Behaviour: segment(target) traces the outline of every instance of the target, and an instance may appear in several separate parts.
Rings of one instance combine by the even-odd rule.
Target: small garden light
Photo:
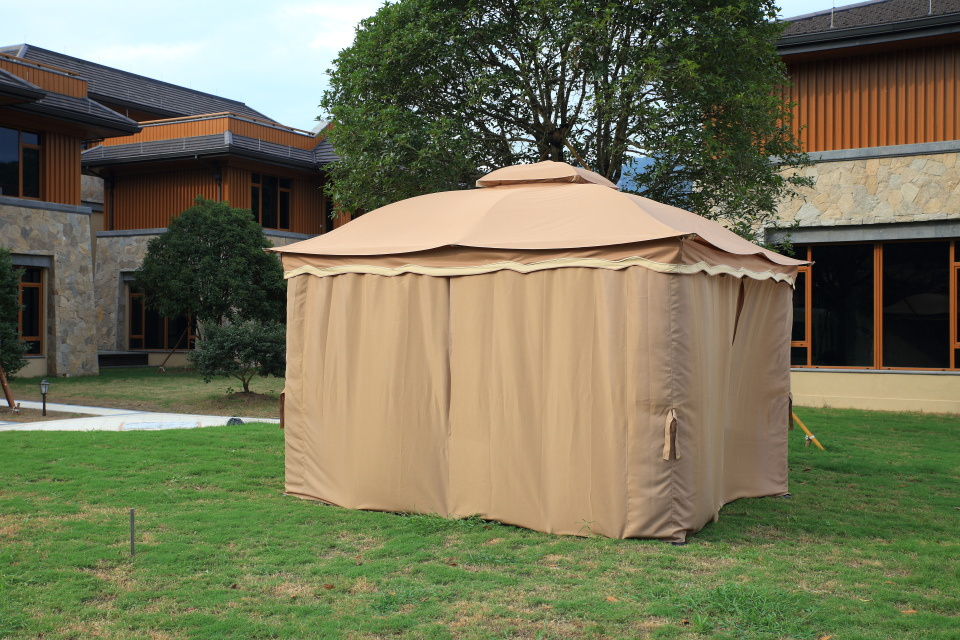
[[[49,390],[50,383],[46,379],[42,379],[40,383],[40,390],[42,397],[43,402],[42,409],[42,416],[46,416],[46,396]]]

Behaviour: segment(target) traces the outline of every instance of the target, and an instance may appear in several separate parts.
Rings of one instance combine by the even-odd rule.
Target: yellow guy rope
[[[801,428],[805,432],[807,444],[812,441],[815,446],[821,450],[825,450],[821,443],[817,439],[804,424],[796,415],[795,413],[791,412],[792,418]]]

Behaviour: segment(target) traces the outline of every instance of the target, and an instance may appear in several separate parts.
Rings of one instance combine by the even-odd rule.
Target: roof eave
[[[84,125],[90,128],[84,133],[91,139],[130,135],[140,131],[140,127],[136,123],[128,124],[117,120],[99,117],[93,114],[87,114],[51,107],[38,102],[31,102],[27,104],[9,105],[9,108],[32,114],[50,117],[75,124]]]
[[[834,49],[886,43],[910,39],[947,35],[960,32],[960,13],[951,13],[898,22],[816,32],[782,37],[777,44],[778,53],[783,56]]]
[[[321,166],[317,163],[300,161],[232,146],[224,146],[215,148],[192,150],[182,150],[147,153],[131,157],[119,158],[95,158],[85,155],[81,156],[82,168],[88,168],[128,165],[170,160],[187,160],[199,157],[208,157],[227,156],[252,160],[278,166],[318,172]]]
[[[0,88],[0,96],[7,98],[11,98],[17,101],[16,103],[24,103],[35,102],[43,98],[47,94],[42,90],[36,89],[36,90],[25,87],[20,87],[9,85],[2,85]],[[12,104],[8,102],[7,105]]]

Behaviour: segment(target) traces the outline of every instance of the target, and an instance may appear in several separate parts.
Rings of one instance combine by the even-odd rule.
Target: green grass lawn
[[[48,378],[51,384],[47,399],[51,403],[56,403],[123,408],[148,411],[270,418],[279,418],[279,395],[284,385],[284,379],[257,376],[250,382],[251,394],[233,393],[242,390],[241,382],[232,378],[213,378],[209,384],[192,370],[181,368],[170,368],[163,372],[154,367],[103,368],[98,376],[64,378]],[[17,378],[10,383],[16,401],[40,401],[39,384],[40,378]]]
[[[283,496],[283,434],[276,426],[259,424],[166,432],[0,433],[0,638],[157,638],[714,638],[955,639],[960,637],[960,417],[806,409],[798,412],[828,449],[804,448],[801,430],[791,434],[791,499],[742,499],[723,508],[720,517],[680,548],[662,542],[553,536],[473,519],[450,521],[436,517],[357,512]],[[129,507],[137,508],[137,555],[129,557]]]

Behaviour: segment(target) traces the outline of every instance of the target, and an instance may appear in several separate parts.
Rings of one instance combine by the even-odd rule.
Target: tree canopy
[[[147,254],[140,268],[135,272],[134,285],[143,292],[147,306],[168,317],[191,316],[200,323],[220,324],[230,319],[278,321],[285,316],[285,284],[280,263],[276,256],[263,251],[271,245],[248,210],[232,208],[227,204],[197,197],[194,205],[172,220],[166,232],[149,242]]]
[[[648,0],[505,0],[495,3],[472,0],[398,0],[359,24],[353,45],[342,51],[330,71],[331,82],[321,104],[334,124],[328,135],[342,160],[332,166],[328,193],[343,211],[369,210],[396,200],[435,191],[470,187],[483,172],[511,164],[548,159],[582,163],[615,182],[627,177],[628,190],[720,220],[745,235],[770,218],[778,200],[804,179],[780,173],[785,168],[806,162],[790,127],[790,109],[780,88],[790,83],[774,45],[780,33],[774,0],[694,0],[679,2]]]
[[[0,247],[0,363],[6,375],[12,376],[25,366],[26,362],[23,357],[26,352],[26,344],[20,339],[19,330],[18,313],[20,309],[19,294],[19,284],[22,271],[13,265],[8,251]]]

